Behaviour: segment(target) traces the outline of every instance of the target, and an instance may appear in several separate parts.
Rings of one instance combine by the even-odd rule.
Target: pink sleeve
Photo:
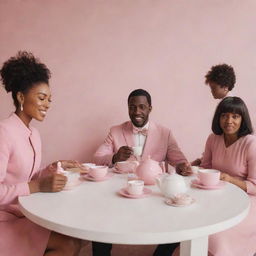
[[[113,139],[111,132],[110,132],[102,145],[98,148],[93,157],[95,163],[99,165],[106,165],[111,166],[112,164],[112,159],[114,154],[114,150]]]
[[[213,144],[212,142],[214,138],[214,136],[212,133],[208,138],[206,142],[205,149],[203,155],[202,161],[200,166],[204,168],[212,168],[212,150]]]
[[[4,183],[5,178],[11,150],[11,145],[9,145],[8,137],[8,133],[1,127],[0,128],[0,205],[9,204],[14,202],[17,200],[18,196],[21,196],[30,194],[28,183],[26,182],[15,184],[8,185]]]
[[[248,175],[246,180],[245,180],[247,188],[247,193],[249,194],[256,195],[256,141],[255,137],[250,137],[252,138],[252,142],[251,140],[250,143],[248,147],[247,156],[247,165]]]
[[[188,162],[186,158],[182,152],[181,151],[171,131],[169,131],[168,142],[167,157],[168,163],[172,165],[173,166],[175,166],[180,163]]]

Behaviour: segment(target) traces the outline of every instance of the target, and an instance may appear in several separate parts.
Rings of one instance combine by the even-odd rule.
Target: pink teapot
[[[159,175],[163,173],[164,168],[164,164],[161,169],[160,164],[160,163],[151,159],[150,156],[145,160],[141,161],[139,165],[136,169],[136,173],[139,179],[143,180],[145,185],[153,185],[156,183],[156,179]]]

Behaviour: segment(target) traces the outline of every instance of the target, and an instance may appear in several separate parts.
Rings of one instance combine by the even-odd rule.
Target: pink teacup
[[[136,161],[120,161],[122,162],[117,162],[115,163],[115,167],[120,171],[124,173],[133,172],[134,172],[137,166],[138,166],[138,162]]]
[[[96,179],[100,179],[106,176],[106,175],[108,171],[108,167],[106,166],[91,166],[89,169],[89,174],[92,178]]]
[[[141,195],[143,192],[144,185],[144,181],[140,180],[130,180],[129,182],[128,180],[127,188],[127,192],[131,195]]]
[[[213,169],[199,169],[197,175],[200,183],[205,186],[213,186],[217,185],[220,181],[220,171]]]

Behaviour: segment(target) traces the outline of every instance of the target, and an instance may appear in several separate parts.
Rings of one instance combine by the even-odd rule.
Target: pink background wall
[[[93,0],[40,1],[28,0],[0,0],[0,65],[8,58],[16,54],[18,50],[27,50],[32,52],[48,65],[52,73],[51,85],[53,96],[53,104],[44,123],[33,122],[41,132],[43,143],[43,162],[47,163],[52,160],[69,158],[89,162],[94,151],[106,136],[110,126],[127,120],[127,97],[130,91],[137,88],[144,88],[151,93],[153,101],[153,110],[151,118],[171,128],[180,146],[190,161],[199,156],[203,150],[205,141],[210,132],[211,120],[217,101],[212,98],[209,88],[204,85],[204,76],[211,66],[224,62],[232,65],[236,71],[237,81],[234,94],[242,97],[247,102],[254,125],[256,122],[256,106],[255,102],[256,92],[255,80],[256,76],[256,35],[255,31],[256,17],[256,0],[241,1],[169,0],[117,0]],[[6,117],[14,109],[11,98],[1,87],[0,92],[0,120]]]

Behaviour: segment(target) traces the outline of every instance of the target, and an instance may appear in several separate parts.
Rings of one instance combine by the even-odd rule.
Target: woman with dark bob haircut
[[[24,196],[38,192],[57,192],[62,190],[66,184],[67,178],[63,175],[56,173],[57,163],[53,163],[44,169],[39,171],[41,159],[41,143],[40,136],[37,130],[29,125],[32,119],[43,121],[50,106],[51,100],[51,95],[49,84],[50,72],[48,68],[30,53],[26,52],[20,52],[14,57],[12,57],[4,63],[0,73],[2,82],[6,91],[12,93],[15,107],[15,112],[10,115],[7,119],[0,121],[0,231],[1,235],[0,248],[0,254],[3,255],[41,256],[39,255],[52,256],[56,255],[69,256],[78,255],[80,248],[80,240],[56,233],[39,226],[23,216],[19,209],[18,202],[18,196]],[[80,164],[74,161],[60,161],[63,168],[80,167]]]
[[[252,256],[256,251],[256,219],[255,215],[256,209],[256,137],[252,135],[253,131],[248,110],[242,99],[238,97],[227,97],[220,102],[216,109],[212,123],[212,128],[213,134],[210,135],[207,140],[201,166],[204,168],[218,169],[221,173],[221,180],[231,183],[239,187],[249,195],[251,202],[251,206],[250,211],[246,219],[236,226],[225,231],[213,235],[209,237],[209,251],[210,255],[219,256]]]
[[[253,130],[248,110],[245,104],[241,98],[237,97],[228,97],[226,98],[220,102],[216,109],[214,117],[212,123],[212,130],[214,134],[219,135],[223,134],[223,131],[220,125],[220,121],[219,121],[222,114],[223,113],[234,113],[239,114],[242,118],[242,120],[240,128],[238,132],[238,138],[248,135],[253,133]]]

